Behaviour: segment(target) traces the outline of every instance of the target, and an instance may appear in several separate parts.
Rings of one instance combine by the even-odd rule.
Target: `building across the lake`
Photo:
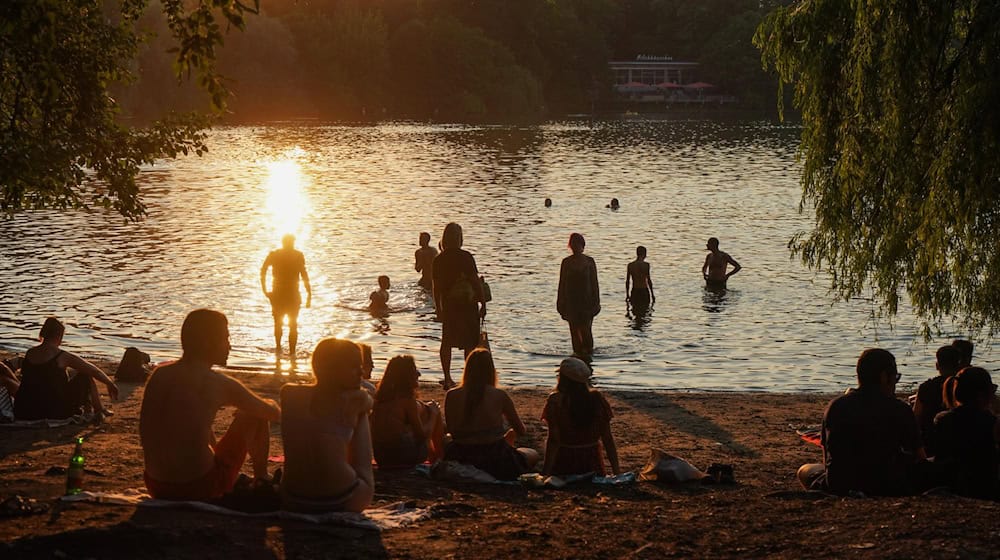
[[[614,77],[613,87],[618,101],[630,103],[730,103],[737,101],[733,95],[720,95],[713,84],[699,80],[698,63],[692,62],[675,61],[668,56],[640,55],[631,61],[612,61],[607,64]]]
[[[638,55],[634,61],[615,61],[609,62],[609,67],[614,76],[614,84],[617,86],[631,83],[648,85],[653,86],[664,83],[673,83],[679,85],[695,82],[698,63],[674,61],[672,57],[666,56]]]

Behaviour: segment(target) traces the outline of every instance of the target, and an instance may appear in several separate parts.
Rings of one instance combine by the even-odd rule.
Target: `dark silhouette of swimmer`
[[[546,198],[544,201],[544,205],[547,209],[548,208],[552,206],[552,201],[550,198]]]
[[[390,282],[390,278],[384,274],[378,277],[379,290],[373,291],[370,295],[369,310],[374,314],[385,314],[388,310],[388,305]]]
[[[627,265],[626,288],[626,303],[631,305],[634,312],[638,314],[646,311],[655,301],[655,296],[653,292],[653,286],[650,275],[650,264],[644,261],[648,252],[644,246],[637,246],[636,251],[637,259]]]
[[[305,308],[311,307],[311,288],[303,254],[294,248],[295,236],[288,234],[282,237],[282,248],[270,252],[263,263],[260,273],[261,289],[270,300],[274,322],[275,351],[276,363],[280,364],[281,352],[281,342],[284,316],[288,316],[289,332],[289,349],[290,359],[294,364],[296,357],[297,331],[297,320],[301,304],[299,285],[300,279],[304,285],[307,293]],[[268,291],[266,285],[267,270],[272,268],[272,290]]]
[[[612,198],[610,202],[606,207],[612,210],[618,210],[620,207],[619,200],[616,198]]]
[[[742,268],[740,264],[736,261],[727,253],[719,250],[719,240],[713,236],[707,243],[707,248],[710,252],[706,257],[702,270],[703,277],[706,283],[706,287],[710,289],[725,289],[727,281],[731,276],[739,272]],[[730,264],[734,267],[732,271],[727,272],[727,268]]]
[[[426,232],[420,232],[419,239],[420,248],[416,250],[414,255],[415,263],[414,267],[416,271],[421,273],[421,277],[417,284],[429,291],[432,287],[432,265],[434,258],[438,255],[438,250],[429,245],[431,238],[430,234]]]

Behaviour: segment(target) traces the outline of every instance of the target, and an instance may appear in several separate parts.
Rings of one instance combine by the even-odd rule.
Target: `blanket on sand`
[[[89,424],[95,421],[95,416],[92,414],[79,414],[68,418],[61,419],[16,420],[0,422],[0,429],[25,429],[52,428],[65,426],[73,424],[81,425],[85,424]]]
[[[473,466],[452,461],[439,461],[433,465],[427,464],[416,465],[415,471],[435,480],[462,480],[515,486],[520,485],[537,488],[561,488],[569,484],[581,482],[588,482],[601,485],[615,485],[630,484],[636,481],[636,473],[628,472],[615,476],[600,476],[590,473],[576,475],[556,476],[546,476],[536,472],[521,475],[518,480],[508,481],[498,480],[490,474]]]
[[[59,499],[66,502],[86,502],[119,505],[132,505],[144,507],[190,509],[232,516],[256,518],[268,518],[299,521],[367,529],[378,531],[403,527],[430,517],[430,511],[426,508],[407,507],[403,502],[366,510],[363,514],[348,512],[334,512],[318,514],[307,514],[280,510],[257,513],[248,513],[205,502],[193,501],[177,501],[154,499],[142,489],[127,489],[120,492],[83,492],[73,495],[64,496]]]

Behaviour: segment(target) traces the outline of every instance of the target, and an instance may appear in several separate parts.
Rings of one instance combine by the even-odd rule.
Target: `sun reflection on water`
[[[305,152],[299,148],[295,148],[285,153],[285,158],[265,163],[268,170],[268,176],[265,186],[268,192],[267,207],[272,216],[275,237],[280,237],[287,233],[293,234],[301,240],[306,232],[303,220],[310,203],[304,194],[306,180],[298,160]]]

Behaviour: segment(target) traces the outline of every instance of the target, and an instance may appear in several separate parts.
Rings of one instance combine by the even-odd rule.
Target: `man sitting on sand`
[[[916,463],[926,458],[921,444],[916,420],[910,408],[895,397],[895,389],[899,376],[894,356],[885,349],[866,349],[857,360],[858,389],[837,398],[830,403],[824,416],[821,439],[824,450],[824,464],[806,464],[798,470],[799,481],[807,489],[827,490],[839,494],[861,492],[867,495],[904,495],[913,491],[912,476]]]
[[[710,252],[706,257],[702,270],[703,277],[706,283],[706,288],[713,290],[722,290],[726,288],[727,280],[733,275],[739,272],[742,268],[740,264],[736,261],[727,253],[719,250],[719,240],[714,237],[708,239],[707,244],[707,248]],[[727,272],[727,265],[733,265],[733,271]]]
[[[255,479],[266,480],[269,448],[269,422],[280,420],[281,412],[275,401],[262,399],[235,379],[211,369],[213,365],[225,365],[230,348],[227,318],[218,311],[199,309],[188,314],[181,329],[182,357],[177,361],[157,367],[147,382],[140,414],[140,436],[144,454],[146,487],[154,498],[181,500],[203,500],[220,497],[232,489],[248,454],[252,460]],[[212,428],[216,414],[222,406],[234,406],[237,410],[233,421],[225,435],[217,442]]]
[[[916,398],[913,404],[913,411],[918,423],[926,453],[930,456],[935,455],[934,420],[937,415],[946,409],[943,394],[944,387],[947,381],[958,372],[962,357],[960,350],[952,345],[940,347],[936,354],[936,362],[935,366],[939,375],[924,382],[919,386]]]

